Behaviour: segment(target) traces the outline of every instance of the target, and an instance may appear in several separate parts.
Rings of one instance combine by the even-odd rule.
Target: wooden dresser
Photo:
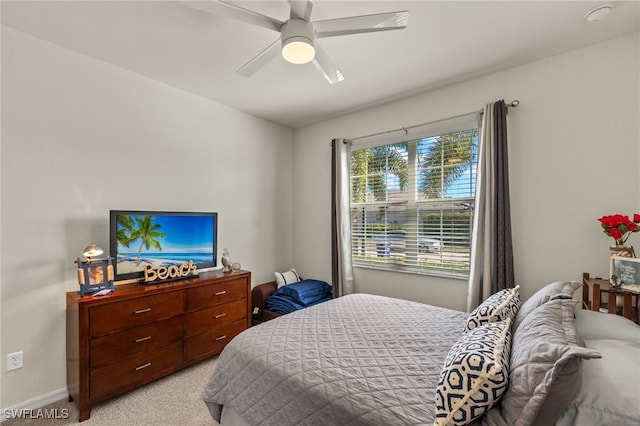
[[[226,274],[219,271],[203,272],[196,277],[152,285],[130,284],[117,286],[114,292],[106,296],[81,296],[76,292],[67,292],[67,342],[66,346],[67,384],[70,399],[77,402],[82,422],[90,417],[91,406],[220,353],[230,340],[251,325],[250,307],[251,273],[246,271],[236,271]]]

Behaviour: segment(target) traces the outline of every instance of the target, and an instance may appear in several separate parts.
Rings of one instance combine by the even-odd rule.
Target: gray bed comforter
[[[203,393],[203,398],[214,418],[219,421],[222,406],[229,405],[253,425],[399,425],[432,424],[434,417],[434,393],[445,357],[462,332],[468,314],[409,301],[371,295],[353,294],[292,313],[247,330],[232,340],[222,353]]]

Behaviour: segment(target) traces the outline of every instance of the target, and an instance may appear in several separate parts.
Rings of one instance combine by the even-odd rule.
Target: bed
[[[214,419],[224,425],[366,425],[462,424],[485,425],[636,425],[640,423],[640,327],[621,317],[589,311],[574,312],[576,302],[570,298],[580,284],[560,282],[549,285],[521,305],[517,288],[497,293],[470,314],[399,299],[363,294],[345,296],[286,315],[247,330],[233,340],[221,354],[203,392],[203,399]],[[472,370],[480,365],[480,370],[470,379],[459,372]]]

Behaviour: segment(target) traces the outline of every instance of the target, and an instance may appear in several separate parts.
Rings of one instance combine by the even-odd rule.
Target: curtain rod
[[[396,132],[403,131],[408,135],[408,130],[423,126],[430,125],[445,121],[461,118],[469,115],[478,114],[482,114],[484,110],[482,109],[458,115],[453,117],[449,117],[429,122],[422,123],[406,127],[402,127],[397,129],[385,131],[349,139],[344,140],[345,143],[352,142],[358,140],[387,134]],[[518,100],[513,100],[512,102],[504,104],[508,108],[512,107],[514,108],[518,107],[520,103]]]

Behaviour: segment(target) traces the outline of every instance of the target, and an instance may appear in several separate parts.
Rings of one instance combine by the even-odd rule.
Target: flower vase
[[[625,245],[612,245],[611,247],[610,245],[610,250],[611,256],[617,256],[624,257],[635,258],[635,252],[633,246],[629,247]]]

